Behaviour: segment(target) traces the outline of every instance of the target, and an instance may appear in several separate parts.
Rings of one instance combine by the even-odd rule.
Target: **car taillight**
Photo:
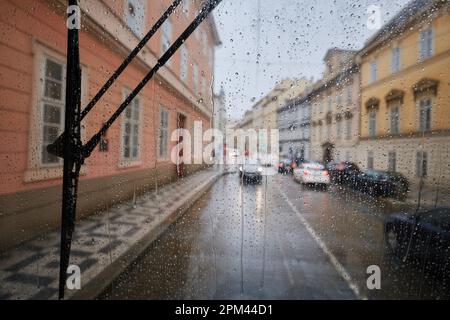
[[[309,175],[310,173],[310,171],[309,170],[305,170],[303,171],[304,175]]]
[[[329,172],[325,170],[324,172],[323,170],[323,175],[326,176],[330,175],[329,174]]]

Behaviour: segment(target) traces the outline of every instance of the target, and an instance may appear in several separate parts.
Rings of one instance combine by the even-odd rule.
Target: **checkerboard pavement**
[[[138,241],[155,228],[160,228],[173,212],[173,208],[188,202],[202,187],[218,178],[224,172],[211,168],[193,174],[176,182],[145,194],[137,198],[135,203],[128,201],[114,206],[100,213],[88,217],[76,223],[71,252],[70,264],[75,264],[80,267],[82,276],[82,284],[94,279],[103,269],[131,248],[134,243]],[[56,230],[25,243],[0,255],[0,299],[56,299],[58,290],[60,232]],[[66,296],[70,297],[74,293],[66,289]]]

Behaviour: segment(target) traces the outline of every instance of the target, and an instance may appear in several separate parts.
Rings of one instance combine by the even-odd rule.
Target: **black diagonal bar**
[[[74,227],[76,209],[78,178],[82,160],[80,156],[81,150],[80,127],[81,81],[81,71],[79,61],[79,45],[78,30],[74,28],[68,30],[67,61],[66,92],[65,121],[65,130],[63,150],[64,154],[63,181],[61,228],[60,260],[59,281],[59,299],[63,299],[65,289],[67,270],[69,263],[72,238]],[[69,6],[77,6],[77,0],[68,0]],[[69,11],[69,15],[74,14]]]
[[[138,44],[130,53],[125,59],[122,63],[104,84],[97,93],[91,100],[81,113],[80,122],[91,111],[96,104],[131,62],[152,37],[161,26],[175,10],[181,1],[182,0],[175,0],[163,14]],[[49,153],[56,155],[63,158],[64,144],[64,136],[66,132],[63,132],[54,142],[47,147]]]
[[[207,0],[197,16],[173,44],[169,48],[157,62],[156,64],[136,87],[127,97],[124,101],[98,132],[83,146],[83,158],[88,158],[99,142],[102,136],[126,108],[130,103],[148,82],[156,73],[171,57],[184,42],[195,30],[198,26],[208,15],[222,0]]]

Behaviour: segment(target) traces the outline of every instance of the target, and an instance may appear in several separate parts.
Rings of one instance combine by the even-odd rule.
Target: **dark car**
[[[257,159],[246,159],[244,163],[244,164],[239,167],[239,175],[243,182],[253,182],[260,183],[262,179],[262,176],[263,170],[261,162]]]
[[[386,181],[389,181],[388,194],[386,195],[388,196],[403,200],[406,196],[409,190],[409,182],[407,178],[401,174],[396,172],[386,172],[384,173]]]
[[[391,253],[404,261],[412,257],[422,259],[426,259],[431,262],[440,267],[450,267],[450,206],[444,206],[435,208],[422,210],[415,213],[394,213],[387,217],[385,223],[385,238],[386,244]]]
[[[346,161],[331,161],[327,166],[328,170],[330,174],[331,182],[341,184],[352,185],[355,181],[357,176],[360,172],[359,167],[354,163]]]
[[[404,198],[409,188],[409,182],[404,176],[398,173],[389,172],[373,170],[365,170],[357,173],[351,182],[353,188],[376,197],[391,197]]]
[[[287,158],[280,160],[278,164],[278,173],[282,173],[285,174],[287,173],[292,174],[294,169],[297,167],[295,161]]]

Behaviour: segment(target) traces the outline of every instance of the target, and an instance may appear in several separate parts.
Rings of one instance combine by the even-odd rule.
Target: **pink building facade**
[[[46,146],[64,130],[65,71],[67,38],[66,19],[66,1],[51,0],[6,0],[0,2],[0,23],[3,31],[0,36],[0,132],[3,139],[0,148],[0,251],[59,226],[62,172],[62,161],[46,153]],[[81,173],[78,217],[100,210],[107,204],[124,200],[136,193],[140,193],[177,179],[176,166],[170,160],[170,150],[177,142],[171,140],[171,132],[181,125],[192,131],[194,121],[202,121],[204,130],[210,127],[213,100],[212,87],[214,60],[214,47],[220,44],[213,18],[204,21],[153,80],[149,82],[116,123],[109,129],[101,143],[84,165]],[[82,68],[82,107],[86,105],[101,86],[172,2],[164,1],[127,0],[113,1],[84,0],[80,2],[82,27],[80,31],[80,57]],[[82,123],[82,136],[85,141],[95,133],[151,68],[159,57],[194,18],[201,2],[182,1],[180,7],[160,29]],[[187,174],[202,166],[186,166]]]

